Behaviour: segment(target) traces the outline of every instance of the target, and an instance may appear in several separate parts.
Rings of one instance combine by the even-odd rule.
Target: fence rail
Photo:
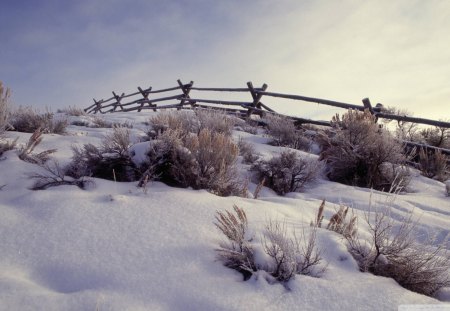
[[[137,87],[138,91],[127,95],[124,92],[119,95],[113,91],[113,96],[105,100],[104,99],[98,100],[94,99],[94,104],[83,110],[88,113],[101,113],[124,112],[151,110],[175,109],[179,110],[183,109],[202,108],[217,109],[229,113],[237,114],[242,117],[248,117],[253,114],[262,115],[266,113],[281,115],[265,104],[261,101],[263,97],[285,98],[298,101],[318,103],[324,105],[346,109],[355,109],[361,111],[368,109],[377,119],[395,120],[399,122],[408,122],[429,125],[444,128],[450,128],[450,122],[439,121],[402,115],[396,115],[387,113],[380,105],[373,107],[368,98],[363,99],[361,105],[299,95],[285,94],[266,91],[268,87],[266,83],[259,87],[254,87],[252,82],[248,82],[246,88],[218,88],[194,87],[194,81],[184,84],[179,80],[177,80],[178,86],[156,90],[151,87],[144,89]],[[218,99],[206,99],[198,97],[191,98],[191,91],[201,92],[238,93],[249,93],[250,96],[248,101],[237,101]],[[299,117],[282,115],[293,120],[297,125],[306,124],[311,124],[323,126],[330,126],[330,122],[326,121],[313,120]],[[412,142],[407,142],[408,146],[425,147],[434,150],[438,150],[450,156],[450,150],[436,147],[423,145]],[[153,95],[168,92],[176,92],[176,94],[162,97],[150,98]],[[129,98],[126,103],[122,101]],[[130,97],[138,97],[133,99]]]
[[[83,110],[89,113],[107,113],[119,111],[140,111],[149,109],[153,110],[166,109],[185,109],[187,106],[191,108],[199,107],[216,109],[220,109],[231,112],[236,111],[237,107],[243,108],[240,112],[246,111],[247,116],[254,114],[259,114],[267,112],[277,113],[261,101],[263,97],[268,97],[281,98],[314,103],[346,109],[355,109],[361,111],[367,109],[378,118],[429,125],[446,128],[450,128],[450,122],[439,121],[402,115],[397,115],[386,113],[380,106],[372,107],[369,98],[362,99],[362,105],[348,103],[325,99],[309,97],[300,95],[285,94],[266,91],[268,86],[264,84],[260,87],[254,87],[252,83],[248,82],[246,88],[216,88],[194,87],[194,81],[184,84],[179,80],[177,80],[178,86],[157,90],[153,90],[151,86],[146,89],[138,87],[138,91],[127,95],[123,93],[119,95],[112,91],[113,96],[105,100],[104,99],[98,100],[94,99],[94,104]],[[206,99],[199,97],[191,98],[190,91],[203,92],[249,93],[251,96],[248,101],[236,101],[220,99]],[[300,123],[306,123],[324,125],[330,125],[325,121],[319,121],[296,117],[288,116]],[[153,98],[149,98],[149,95],[178,91],[175,95],[166,96]],[[124,103],[123,100],[132,97],[140,97]],[[219,106],[232,106],[235,108],[229,109],[225,109]],[[202,105],[198,103],[209,104],[207,105]]]

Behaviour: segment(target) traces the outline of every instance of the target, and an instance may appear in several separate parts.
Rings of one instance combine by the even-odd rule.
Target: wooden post
[[[144,100],[148,100],[149,92],[151,91],[152,87],[149,87],[144,93],[144,90],[140,87],[138,87],[139,92],[140,92],[144,99]],[[143,101],[138,109],[138,111],[139,113],[142,109],[145,103],[145,101]],[[151,107],[156,107],[156,104],[154,104],[150,101],[148,101],[148,106]],[[152,109],[156,112],[156,108]]]
[[[191,87],[193,86],[194,82],[192,81],[190,81],[190,83],[186,85],[183,84],[179,78],[177,81],[183,93],[183,95],[180,102],[180,107],[176,109],[179,110],[181,110],[186,101],[186,99],[190,99],[189,92],[190,94]],[[191,106],[192,106],[196,103],[194,102],[190,102]]]
[[[116,100],[116,102],[112,111],[113,112],[115,112],[117,108],[117,106],[121,106],[120,107],[122,111],[124,110],[121,104],[120,103],[120,102],[122,98],[125,94],[126,93],[122,93],[121,96],[119,96],[113,91],[112,93],[114,97]]]
[[[100,105],[100,101],[96,101],[95,97],[94,100],[93,98],[95,104],[94,113],[95,114],[99,111],[101,107]]]
[[[260,94],[256,93],[254,88],[252,82],[247,82],[247,85],[253,99],[253,101],[250,107],[254,108],[261,109],[261,105],[260,100],[262,98],[263,94]],[[248,109],[247,113],[247,117],[251,117],[250,116],[254,110],[250,109]],[[263,84],[262,88],[262,92],[266,90],[268,86],[267,84]]]
[[[374,114],[374,110],[369,99],[370,98],[364,98],[362,101],[365,109],[368,109],[369,111],[372,115]]]

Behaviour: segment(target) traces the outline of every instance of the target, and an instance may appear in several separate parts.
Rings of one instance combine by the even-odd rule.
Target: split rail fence
[[[439,121],[427,119],[386,113],[382,106],[378,103],[374,108],[368,98],[364,98],[360,105],[304,96],[278,93],[266,91],[268,87],[266,83],[259,87],[254,87],[252,82],[248,82],[246,88],[216,88],[194,87],[194,81],[185,84],[177,80],[178,85],[174,87],[155,90],[150,87],[144,89],[137,87],[138,91],[127,95],[122,92],[120,96],[113,90],[111,98],[98,100],[94,99],[94,104],[83,110],[88,113],[100,113],[125,112],[151,110],[155,111],[166,109],[189,109],[202,108],[222,110],[227,113],[235,114],[244,118],[255,114],[262,115],[266,113],[284,116],[293,120],[297,125],[306,124],[325,126],[330,126],[330,121],[320,121],[285,115],[276,112],[261,101],[264,96],[316,103],[346,109],[352,109],[363,111],[367,109],[378,119],[385,119],[429,125],[444,128],[450,128],[450,122]],[[200,93],[204,92],[225,93],[250,93],[249,101],[237,101],[191,97],[191,90]],[[423,147],[440,151],[450,156],[450,150],[409,142],[404,142],[410,146]],[[176,95],[164,96],[160,94],[177,92]]]

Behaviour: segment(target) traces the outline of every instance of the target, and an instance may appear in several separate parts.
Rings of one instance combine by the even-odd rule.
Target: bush
[[[392,278],[398,282],[401,286],[410,290],[430,296],[434,295],[439,289],[450,285],[450,258],[443,244],[436,246],[419,244],[413,240],[417,223],[413,221],[411,215],[403,219],[398,227],[396,226],[393,219],[389,217],[390,213],[389,207],[385,206],[381,209],[377,209],[373,212],[366,214],[365,219],[369,227],[369,231],[371,236],[370,240],[364,240],[354,236],[346,236],[349,251],[356,260],[361,271]]]
[[[42,135],[43,133],[39,127],[30,137],[28,142],[26,146],[22,147],[19,151],[19,158],[24,161],[32,163],[41,165],[45,163],[49,158],[50,154],[51,154],[57,151],[56,149],[51,149],[38,153],[32,153],[35,147],[41,143],[43,139]]]
[[[9,89],[4,87],[1,81],[0,82],[0,138],[1,138],[3,134],[8,127],[9,123],[9,102],[8,102],[10,95],[10,91]]]
[[[227,243],[221,243],[220,248],[216,250],[218,254],[218,258],[228,267],[236,270],[243,274],[245,280],[249,279],[251,275],[260,270],[266,271],[274,280],[284,283],[294,278],[296,274],[308,275],[318,277],[325,269],[320,267],[322,259],[316,245],[316,233],[317,227],[313,227],[308,237],[303,233],[299,239],[293,231],[293,238],[288,236],[286,224],[275,221],[269,221],[264,231],[262,246],[264,252],[270,259],[266,262],[261,262],[257,263],[255,259],[255,253],[252,243],[253,239],[248,236],[248,224],[247,217],[244,210],[234,205],[234,210],[236,215],[228,211],[224,212],[217,212],[215,225],[228,239]]]
[[[229,136],[231,135],[235,124],[235,119],[229,116],[225,113],[217,110],[209,109],[196,109],[195,112],[199,125],[199,132],[204,129],[207,129],[213,132],[220,133]]]
[[[28,175],[36,181],[31,188],[31,190],[44,190],[51,187],[63,185],[75,185],[82,189],[86,188],[87,184],[91,183],[91,181],[87,180],[82,177],[78,179],[68,179],[65,175],[66,169],[61,167],[57,161],[53,161],[53,164],[44,163],[39,165],[44,169],[45,169],[45,173],[35,173]]]
[[[243,158],[243,163],[248,164],[252,164],[259,159],[259,156],[256,151],[254,147],[251,143],[244,141],[241,137],[238,142],[239,153]]]
[[[91,144],[85,144],[82,148],[76,147],[72,148],[74,153],[72,160],[67,171],[67,175],[77,179],[85,176],[89,176],[118,181],[136,181],[139,177],[139,171],[131,159],[128,149],[131,145],[130,132],[128,128],[124,128],[116,127],[111,134],[104,137],[101,147],[99,148]]]
[[[74,107],[69,106],[69,108],[62,109],[58,109],[57,112],[60,113],[64,113],[70,116],[86,116],[87,114],[84,110],[80,108]]]
[[[199,129],[198,121],[195,116],[192,112],[182,111],[173,112],[167,111],[163,111],[151,117],[149,121],[151,128],[148,135],[152,138],[156,138],[160,134],[169,129],[175,130],[185,134],[192,133],[197,133]]]
[[[403,146],[392,137],[389,132],[385,131],[378,126],[375,118],[368,110],[361,112],[350,110],[340,118],[338,114],[333,118],[331,123],[334,130],[334,135],[320,135],[318,139],[322,147],[321,158],[327,163],[327,175],[330,180],[346,184],[372,188],[388,191],[389,189],[407,185],[409,172],[404,165],[406,158],[403,154]]]
[[[317,267],[321,262],[321,258],[320,253],[317,249],[316,244],[316,231],[317,227],[312,227],[308,240],[303,234],[304,246],[293,231],[293,238],[289,237],[287,231],[286,224],[270,220],[266,227],[266,231],[264,234],[264,240],[263,245],[265,253],[271,258],[271,262],[264,269],[279,282],[286,282],[293,278],[296,274],[315,276],[319,276],[324,270]]]
[[[286,193],[300,190],[307,184],[315,180],[320,172],[322,163],[314,159],[300,157],[293,151],[283,151],[280,155],[269,160],[260,160],[251,168],[258,173],[260,181],[263,177],[266,181],[266,185],[271,188],[280,195],[284,195]]]
[[[273,139],[273,144],[280,146],[284,146],[302,150],[310,150],[311,142],[308,138],[303,135],[303,132],[297,129],[292,120],[287,117],[278,115],[270,114],[265,115],[265,120],[267,124],[267,132],[269,136]]]
[[[422,147],[419,153],[419,160],[420,170],[423,175],[430,178],[434,178],[442,182],[446,180],[449,176],[448,171],[450,169],[447,164],[448,162],[447,156],[438,150],[430,153]]]
[[[450,130],[449,128],[441,127],[431,127],[433,128],[428,128],[421,131],[421,134],[428,145],[429,145],[441,148],[450,148]]]
[[[41,113],[34,110],[30,107],[21,107],[12,112],[11,118],[11,124],[14,129],[15,130],[20,132],[33,133],[38,129],[41,129],[43,133],[65,134],[68,123],[67,119],[62,118],[54,119],[54,114],[48,111]]]
[[[201,130],[198,136],[194,134],[187,134],[179,130],[169,129],[159,135],[157,140],[150,142],[151,147],[148,156],[149,160],[146,170],[167,184],[184,187],[192,187],[195,189],[207,189],[216,194],[224,196],[240,193],[239,186],[238,173],[236,169],[236,161],[238,153],[238,147],[233,143],[232,139],[224,134],[213,132],[207,129]]]

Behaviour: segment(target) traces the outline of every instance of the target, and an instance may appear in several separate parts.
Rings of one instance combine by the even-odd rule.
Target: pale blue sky
[[[268,90],[331,99],[359,104],[364,97],[369,97],[373,103],[380,102],[386,105],[409,109],[415,116],[450,119],[450,1],[444,0],[353,1],[303,0],[158,1],[154,0],[108,1],[93,0],[65,1],[48,0],[38,1],[2,0],[0,10],[0,79],[13,90],[13,104],[55,109],[70,106],[85,107],[91,105],[93,96],[98,99],[109,97],[112,91],[129,93],[139,86],[168,87],[176,85],[178,77],[187,82],[194,79],[196,86],[217,86],[244,87],[247,81],[253,81],[254,85],[269,84]],[[301,116],[323,117],[328,108],[309,103],[271,100],[270,104],[280,111]]]

